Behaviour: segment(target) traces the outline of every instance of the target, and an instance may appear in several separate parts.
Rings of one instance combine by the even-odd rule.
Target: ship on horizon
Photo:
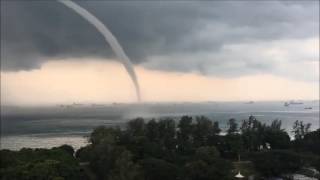
[[[284,106],[288,107],[290,105],[300,105],[305,104],[301,101],[296,101],[292,100],[288,102],[286,102],[285,101]]]

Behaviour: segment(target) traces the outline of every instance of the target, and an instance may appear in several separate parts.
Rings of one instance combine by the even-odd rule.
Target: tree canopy
[[[255,172],[257,176],[267,177],[272,176],[278,176],[285,173],[293,173],[305,166],[312,166],[319,169],[320,153],[320,130],[310,132],[310,125],[306,125],[302,122],[296,121],[293,127],[293,133],[297,139],[291,141],[287,132],[281,128],[281,120],[274,120],[268,124],[262,123],[252,116],[245,120],[238,126],[236,119],[229,119],[225,135],[221,134],[221,129],[218,121],[214,121],[204,116],[193,117],[189,116],[183,116],[178,120],[167,118],[146,120],[142,118],[137,118],[127,123],[125,128],[100,126],[94,129],[88,139],[89,144],[75,152],[71,146],[65,145],[50,149],[29,149],[25,148],[18,151],[1,150],[1,164],[0,171],[2,179],[27,179],[56,179],[86,179],[93,174],[96,179],[107,180],[176,180],[180,179],[193,180],[232,179],[239,169],[239,156],[250,167],[255,168],[245,172]],[[81,167],[80,162],[87,165]]]

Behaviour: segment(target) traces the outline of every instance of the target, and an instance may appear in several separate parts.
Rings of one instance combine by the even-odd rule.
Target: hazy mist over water
[[[178,120],[182,115],[197,116],[203,115],[208,117],[214,121],[219,121],[220,127],[224,131],[227,127],[226,121],[231,118],[235,118],[239,124],[250,115],[254,115],[260,121],[267,124],[276,119],[282,120],[282,126],[290,133],[294,120],[300,120],[312,124],[311,129],[313,130],[319,128],[319,101],[304,101],[304,104],[284,106],[284,102],[257,102],[250,104],[243,102],[214,102],[192,103],[158,103],[134,104],[84,105],[80,104],[49,107],[23,107],[1,106],[1,148],[18,149],[25,147],[52,147],[67,143],[73,145],[76,149],[86,144],[86,137],[96,126],[118,126],[123,127],[128,120],[138,117],[143,117],[147,121],[153,118],[159,119],[169,117],[171,117]],[[312,109],[304,109],[307,107],[312,107]]]

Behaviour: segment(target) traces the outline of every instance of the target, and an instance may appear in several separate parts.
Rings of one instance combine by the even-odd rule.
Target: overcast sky
[[[216,96],[209,96],[211,90],[222,84],[245,78],[251,78],[252,82],[258,77],[272,77],[274,81],[267,81],[265,85],[271,87],[277,84],[275,79],[280,79],[291,83],[292,88],[299,88],[302,82],[305,86],[305,91],[294,94],[288,88],[289,99],[297,97],[310,99],[319,97],[315,90],[319,90],[319,1],[264,1],[260,2],[250,1],[177,1],[173,2],[163,1],[134,1],[130,2],[86,1],[76,2],[98,17],[114,34],[140,73],[160,73],[162,78],[173,78],[173,74],[196,76],[216,83],[206,89],[208,95],[199,99],[215,100]],[[18,103],[21,95],[21,90],[16,90],[13,85],[21,72],[28,73],[42,72],[38,76],[45,76],[50,71],[49,64],[59,63],[62,70],[68,63],[85,64],[89,62],[98,65],[100,61],[105,65],[112,64],[117,61],[113,53],[102,37],[93,26],[72,11],[56,1],[1,1],[1,85],[2,95],[7,96],[6,101]],[[161,96],[161,92],[145,87],[144,94],[149,94],[147,100],[159,100],[150,96],[158,96],[166,100],[197,100],[197,93],[201,93],[201,88],[197,91],[175,99],[176,93]],[[254,98],[258,99],[284,99],[282,95],[285,91],[277,95],[263,98],[259,95],[251,97],[245,94],[250,93],[248,89],[247,93],[239,94],[237,98],[221,92],[219,100],[237,100]],[[28,90],[31,93],[44,84],[40,84]],[[198,80],[190,79],[190,87],[197,84]],[[32,76],[28,81],[38,81],[36,76]],[[38,92],[44,96],[51,93],[44,91]],[[178,84],[182,80],[177,78],[172,84]],[[104,75],[117,79],[113,73]],[[116,97],[124,97],[119,92]],[[243,92],[240,88],[233,91]],[[67,83],[60,80],[62,86]],[[123,78],[123,83],[130,80]],[[183,85],[173,88],[184,88]],[[108,101],[109,97],[101,96]],[[66,67],[63,73],[68,73]],[[125,97],[120,101],[126,101]],[[108,91],[108,87],[103,87]]]

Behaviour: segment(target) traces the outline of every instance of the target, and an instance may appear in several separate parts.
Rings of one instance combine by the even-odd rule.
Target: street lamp
[[[242,175],[241,176],[240,170],[236,176],[235,174],[235,178],[241,179],[245,177]]]

